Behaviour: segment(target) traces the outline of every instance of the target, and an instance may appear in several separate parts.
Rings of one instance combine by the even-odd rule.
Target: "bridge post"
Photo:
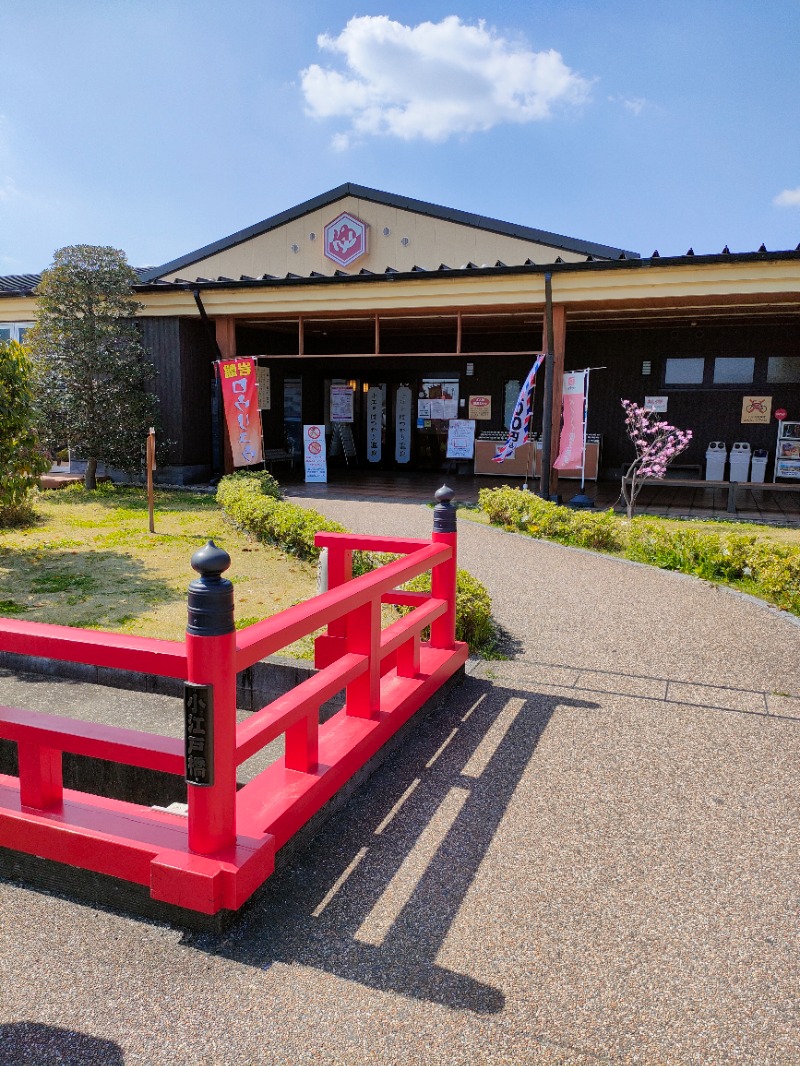
[[[448,600],[448,608],[445,614],[434,620],[431,626],[431,647],[443,649],[452,649],[455,644],[455,615],[457,560],[457,540],[456,509],[451,502],[455,492],[444,484],[435,494],[436,502],[434,509],[434,516],[432,542],[446,544],[452,547],[451,559],[432,567],[432,597]]]
[[[230,556],[210,540],[192,556],[191,565],[201,575],[189,584],[186,641],[188,676],[185,701],[187,802],[189,850],[208,855],[234,845],[236,840],[236,691],[233,583],[221,576],[231,563]]]

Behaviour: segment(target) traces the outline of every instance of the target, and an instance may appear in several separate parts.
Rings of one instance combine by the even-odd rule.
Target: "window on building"
[[[31,321],[23,323],[6,323],[0,324],[0,342],[5,341],[14,340],[23,343],[25,334],[32,325]]]
[[[785,356],[783,357],[772,357],[768,358],[767,379],[768,383],[800,383],[800,356]]]
[[[503,401],[503,426],[506,428],[510,427],[511,422],[521,386],[520,380],[516,379],[506,380],[504,384]]]
[[[705,359],[701,358],[666,358],[664,385],[688,385],[695,384],[699,385],[703,383]]]
[[[713,380],[714,384],[752,384],[754,377],[755,357],[719,357],[714,359],[714,369]]]

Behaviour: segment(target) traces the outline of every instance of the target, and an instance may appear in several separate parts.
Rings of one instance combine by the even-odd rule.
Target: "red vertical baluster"
[[[19,740],[18,745],[18,757],[20,788],[20,801],[22,805],[40,810],[46,810],[61,806],[63,801],[62,760],[62,751],[42,746],[34,741]]]
[[[209,854],[234,845],[236,838],[236,703],[235,636],[232,583],[220,575],[230,566],[230,556],[210,542],[192,556],[192,566],[201,575],[189,585],[187,643],[189,693],[192,684],[213,687],[212,723],[210,731],[202,722],[202,715],[194,724],[187,719],[187,777],[189,846],[192,851]],[[213,784],[202,784],[203,769]],[[202,744],[203,736],[212,738],[205,751]]]
[[[327,633],[315,639],[315,666],[319,669],[328,665],[344,653],[346,638],[346,621],[343,616],[328,623]],[[337,544],[328,546],[327,565],[327,589],[333,590],[350,580],[352,575],[352,551]]]
[[[369,656],[369,669],[349,684],[346,689],[346,713],[351,716],[371,718],[377,714],[380,704],[380,601],[375,599],[349,612],[345,617],[346,627],[346,651]]]
[[[449,560],[432,567],[432,597],[447,600],[448,610],[431,624],[431,647],[443,649],[453,649],[455,641],[457,546],[456,510],[451,501],[454,495],[453,490],[443,485],[435,494],[437,502],[434,508],[434,517],[432,542],[451,546],[453,552]]]

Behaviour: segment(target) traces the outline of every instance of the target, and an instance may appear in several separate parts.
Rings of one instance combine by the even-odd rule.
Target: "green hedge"
[[[317,512],[286,502],[277,483],[268,473],[257,472],[230,475],[221,479],[217,492],[217,499],[224,512],[239,526],[259,539],[264,540],[304,559],[315,560],[321,552],[313,542],[316,532],[348,532],[342,525],[327,519]],[[457,574],[456,613],[456,638],[468,643],[472,652],[489,651],[495,639],[495,628],[491,614],[491,598],[485,586],[466,570],[458,569]],[[358,577],[397,557],[388,554],[356,551],[353,555],[353,575]],[[430,589],[430,573],[409,583],[407,587],[414,590]]]
[[[271,484],[265,480],[263,471],[252,475],[235,474],[222,478],[217,489],[217,499],[224,512],[238,525],[259,539],[274,544],[303,559],[316,560],[321,552],[314,543],[315,534],[322,531],[347,532],[342,525],[327,519],[318,513],[287,502],[273,494]],[[274,482],[269,474],[265,476]]]
[[[688,523],[684,528],[669,527],[653,518],[640,517],[628,522],[610,511],[597,513],[573,510],[544,500],[530,493],[506,486],[498,489],[482,489],[479,494],[480,504],[492,523],[507,529],[572,545],[620,554],[633,560],[715,581],[735,584],[796,614],[800,614],[800,548],[763,541],[755,535],[728,531],[718,532],[692,528]]]
[[[622,534],[619,521],[612,511],[604,512],[578,511],[544,500],[532,493],[506,486],[496,489],[480,489],[479,504],[492,522],[505,528],[594,550],[617,551],[622,547]]]

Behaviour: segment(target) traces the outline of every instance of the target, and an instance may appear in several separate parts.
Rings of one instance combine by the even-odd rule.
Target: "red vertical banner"
[[[586,371],[564,373],[563,396],[563,421],[560,440],[559,454],[553,465],[557,469],[568,469],[581,468],[583,464],[585,405],[585,391]]]
[[[251,357],[219,361],[217,364],[234,467],[247,466],[263,462],[262,430],[256,383],[255,360]]]

